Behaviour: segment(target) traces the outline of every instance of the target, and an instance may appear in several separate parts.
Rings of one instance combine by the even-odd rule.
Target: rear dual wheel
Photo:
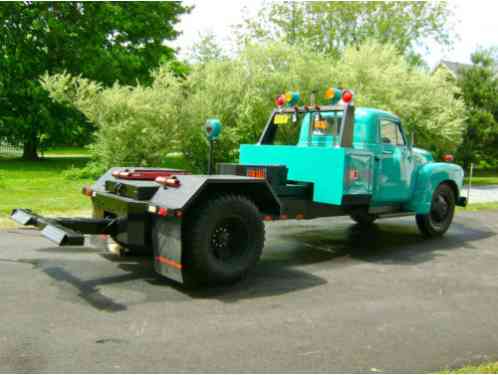
[[[184,224],[184,230],[183,234],[185,257],[183,261],[185,265],[184,274],[188,283],[192,285],[207,285],[232,283],[244,277],[247,273],[259,260],[264,244],[265,231],[260,212],[253,202],[244,196],[234,195],[221,195],[206,202],[189,213]]]
[[[433,194],[430,211],[428,214],[420,215],[416,215],[416,221],[419,229],[426,237],[434,237],[443,235],[448,229],[451,224],[454,214],[456,198],[453,189],[447,184],[443,183],[437,187]]]

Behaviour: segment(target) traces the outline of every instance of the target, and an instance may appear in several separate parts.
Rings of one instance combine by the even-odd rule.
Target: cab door
[[[406,201],[410,199],[411,195],[411,184],[413,165],[412,151],[408,146],[405,138],[401,130],[400,123],[392,119],[386,118],[380,118],[378,123],[379,137],[379,145],[376,160],[377,167],[375,193],[375,201],[383,203],[393,203]]]

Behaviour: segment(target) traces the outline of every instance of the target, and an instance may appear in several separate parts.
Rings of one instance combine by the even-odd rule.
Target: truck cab
[[[288,169],[288,181],[311,184],[313,188],[312,199],[314,203],[342,206],[367,206],[371,212],[425,214],[429,212],[432,193],[439,184],[446,182],[453,190],[457,203],[463,204],[460,194],[463,182],[463,170],[455,164],[435,162],[429,152],[413,147],[398,116],[382,110],[362,107],[355,109],[353,105],[347,103],[336,106],[318,106],[286,109],[281,107],[273,113],[258,143],[254,145],[240,145],[240,165],[283,165]]]

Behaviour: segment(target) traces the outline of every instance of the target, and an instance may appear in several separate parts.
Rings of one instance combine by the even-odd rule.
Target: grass
[[[88,150],[81,148],[73,148],[65,147],[63,148],[50,149],[45,152],[42,160],[33,162],[0,155],[0,228],[9,228],[17,226],[9,217],[13,208],[29,208],[42,215],[53,216],[89,216],[91,208],[91,200],[80,192],[82,187],[93,183],[94,179],[68,179],[62,177],[62,171],[74,168],[82,168],[90,161]],[[165,162],[163,166],[182,169],[189,169],[183,157],[177,154],[171,154]]]
[[[496,172],[490,171],[476,171],[473,177],[472,178],[472,185],[494,185],[498,184],[498,176]],[[468,175],[465,179],[465,184],[468,184]]]
[[[84,179],[68,180],[63,178],[61,172],[72,167],[82,167],[90,160],[81,149],[67,149],[55,150],[46,153],[43,160],[34,162],[8,158],[0,158],[0,227],[12,227],[16,224],[10,220],[9,216],[13,208],[29,208],[38,213],[49,216],[62,214],[71,215],[86,214],[90,212],[91,206],[90,200],[81,193],[81,187],[92,182]]]
[[[474,374],[479,373],[498,374],[498,362],[489,362],[491,363],[487,363],[474,366],[466,366],[462,368],[453,370],[447,370],[442,373],[461,374]]]
[[[488,202],[484,203],[474,203],[468,204],[465,208],[461,207],[457,207],[457,212],[472,211],[477,211],[491,209],[498,209],[498,202]]]
[[[43,157],[65,157],[69,156],[78,157],[89,157],[90,152],[87,148],[79,147],[52,147],[54,148],[49,148],[43,152]]]
[[[177,153],[175,154],[171,153],[173,154],[169,154],[164,163],[164,167],[170,168],[177,169],[191,170],[191,168],[186,161],[182,154]]]

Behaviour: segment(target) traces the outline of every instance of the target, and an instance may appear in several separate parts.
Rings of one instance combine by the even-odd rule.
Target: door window
[[[399,146],[405,145],[405,141],[402,134],[400,130],[399,124],[396,123],[389,120],[381,120],[380,123],[381,143],[386,144],[398,145]]]

